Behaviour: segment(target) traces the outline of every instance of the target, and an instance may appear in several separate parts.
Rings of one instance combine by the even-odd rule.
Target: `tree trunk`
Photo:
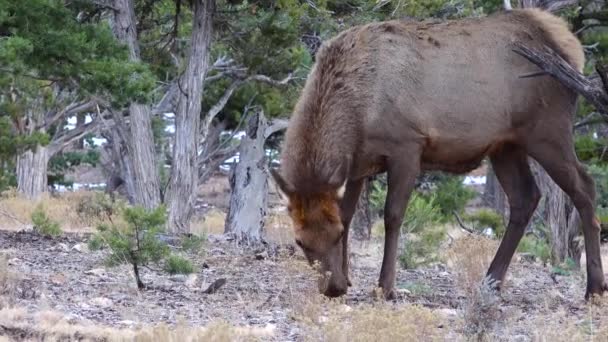
[[[530,163],[535,176],[536,181],[543,195],[543,199],[539,205],[538,209],[542,216],[546,227],[550,233],[552,260],[553,264],[560,264],[564,262],[569,258],[573,259],[576,265],[580,265],[580,260],[582,249],[577,238],[580,231],[580,221],[578,213],[568,196],[554,182],[541,166],[536,162],[531,159]]]
[[[49,158],[47,147],[42,146],[38,146],[33,150],[27,151],[18,156],[17,161],[17,176],[18,192],[22,194],[27,198],[33,200],[38,198],[42,193],[47,191],[47,170]]]
[[[497,178],[490,165],[489,165],[487,169],[485,189],[484,190],[484,200],[487,206],[493,209],[503,217],[503,223],[508,224],[509,214],[508,200]]]
[[[266,170],[267,162],[264,148],[265,138],[264,134],[268,123],[262,112],[257,112],[249,117],[246,133],[241,142],[239,149],[239,161],[236,165],[230,178],[231,194],[228,213],[225,225],[225,233],[234,235],[239,243],[256,244],[262,242],[262,235],[267,207],[268,177]]]
[[[172,168],[167,191],[165,198],[169,209],[168,225],[169,231],[186,233],[190,231],[190,222],[196,197],[198,181],[198,145],[201,105],[204,84],[203,81],[207,73],[209,48],[212,35],[212,19],[215,8],[215,0],[193,0],[194,20],[189,59],[185,72],[179,81],[180,89],[176,113],[175,135],[173,149]]]
[[[371,230],[373,221],[371,208],[369,202],[369,196],[371,191],[369,183],[369,180],[365,180],[364,183],[361,195],[358,202],[355,213],[353,217],[350,229],[354,232],[354,237],[359,240],[369,240],[371,236]]]
[[[149,209],[157,207],[160,203],[160,186],[156,161],[150,107],[142,104],[132,103],[129,108],[130,120],[130,135],[124,143],[127,149],[130,176],[134,179],[126,181],[133,186],[135,203]],[[114,14],[114,31],[118,39],[128,45],[131,61],[140,61],[140,56],[136,28],[136,22],[132,0],[115,0],[114,5],[115,9]]]

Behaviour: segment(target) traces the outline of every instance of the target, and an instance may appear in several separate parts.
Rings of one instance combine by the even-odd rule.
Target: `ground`
[[[80,332],[79,336],[100,337],[122,336],[119,331],[130,331],[165,323],[170,325],[207,326],[222,320],[233,326],[259,328],[250,332],[263,340],[278,341],[327,340],[338,330],[352,329],[350,319],[363,312],[370,316],[359,320],[386,320],[386,315],[421,310],[430,317],[426,323],[433,340],[457,339],[466,340],[467,324],[479,329],[472,317],[471,290],[463,287],[467,282],[459,282],[460,272],[474,272],[483,268],[466,269],[466,263],[448,256],[450,261],[416,270],[399,270],[397,281],[399,299],[388,303],[379,302],[372,292],[379,272],[381,245],[378,240],[365,243],[353,241],[352,276],[354,284],[346,297],[336,301],[328,301],[316,293],[315,277],[296,248],[276,245],[260,249],[244,249],[220,236],[210,235],[203,255],[188,255],[196,264],[198,272],[189,276],[170,276],[163,272],[145,269],[143,279],[149,287],[146,291],[137,291],[129,267],[104,267],[105,251],[87,251],[85,235],[71,233],[56,239],[42,237],[30,231],[0,231],[0,245],[8,265],[6,283],[0,313],[0,334],[16,340],[36,340],[43,336],[64,337]],[[562,340],[590,340],[585,331],[591,327],[602,328],[599,321],[608,319],[608,309],[584,303],[584,274],[579,272],[566,276],[553,276],[550,268],[517,257],[510,269],[509,280],[496,303],[477,303],[495,323],[481,322],[488,335],[502,340],[529,341],[538,336],[549,336],[556,329],[570,329]],[[225,285],[212,294],[204,293],[210,284],[220,279],[226,279]],[[393,338],[413,338],[419,332],[417,322],[412,331],[407,330]],[[455,257],[472,258],[466,251],[457,251]],[[469,247],[479,252],[479,241],[474,240]],[[594,335],[597,341],[608,341],[608,335],[600,335]],[[110,334],[101,327],[113,327],[118,331]],[[83,327],[97,327],[90,331]],[[348,336],[344,331],[337,336]]]
[[[63,217],[67,228],[63,236],[53,239],[40,236],[25,223],[33,205],[17,200],[0,202],[0,247],[0,341],[6,340],[209,341],[260,340],[265,341],[450,341],[480,340],[507,341],[608,341],[608,302],[584,301],[585,271],[572,270],[558,275],[553,268],[522,255],[515,256],[503,289],[498,296],[482,285],[482,277],[497,247],[497,241],[467,233],[457,227],[450,227],[448,241],[443,245],[440,262],[414,270],[399,269],[397,277],[398,299],[386,303],[374,292],[382,258],[382,235],[377,230],[370,241],[351,241],[351,276],[353,285],[345,297],[331,301],[317,293],[317,274],[308,266],[299,250],[294,247],[288,220],[281,214],[284,210],[274,198],[267,225],[268,244],[257,248],[244,248],[222,235],[227,186],[224,179],[215,179],[201,191],[208,200],[199,202],[199,219],[194,226],[195,232],[207,234],[207,241],[199,252],[189,252],[185,255],[195,263],[196,272],[191,275],[170,275],[154,267],[143,269],[143,280],[149,288],[139,292],[128,266],[106,267],[108,250],[88,251],[87,244],[92,228],[77,218],[70,207],[84,195],[75,195],[70,199],[55,199],[44,202],[50,217]],[[604,265],[608,265],[608,246],[603,246]],[[208,291],[211,284],[224,283],[217,291]]]

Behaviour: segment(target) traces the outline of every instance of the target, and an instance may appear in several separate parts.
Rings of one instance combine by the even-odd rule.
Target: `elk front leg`
[[[344,230],[342,240],[343,246],[342,250],[343,254],[342,266],[343,272],[347,279],[348,286],[353,286],[349,276],[348,249],[348,245],[349,227],[352,220],[361,191],[364,179],[360,179],[362,180],[350,181],[347,184],[343,199],[340,204],[341,218]]]
[[[400,229],[409,198],[415,185],[415,180],[419,172],[419,165],[415,162],[416,158],[411,158],[412,154],[402,154],[412,159],[406,160],[389,161],[387,171],[387,179],[388,187],[384,213],[385,231],[385,241],[383,261],[379,281],[379,285],[382,289],[386,299],[395,299],[395,294],[394,290],[396,266],[398,243]]]

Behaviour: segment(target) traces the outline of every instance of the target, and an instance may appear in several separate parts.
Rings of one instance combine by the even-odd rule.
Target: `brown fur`
[[[538,71],[536,67],[512,51],[514,42],[522,42],[536,49],[548,44],[577,69],[582,70],[584,57],[581,45],[562,20],[548,13],[535,10],[516,10],[487,17],[444,22],[430,21],[418,23],[395,21],[373,23],[348,29],[323,45],[296,106],[287,132],[282,154],[281,172],[272,174],[291,202],[297,239],[310,259],[319,259],[332,274],[326,294],[339,295],[346,291],[348,229],[364,177],[387,171],[389,185],[385,213],[385,252],[379,284],[390,297],[394,280],[397,238],[403,214],[417,174],[425,170],[440,170],[461,173],[475,169],[486,156],[490,156],[499,176],[512,205],[509,229],[489,272],[497,281],[502,279],[525,226],[536,205],[538,195],[524,156],[530,155],[538,160],[573,199],[587,226],[593,226],[594,186],[573,153],[571,116],[575,110],[576,94],[548,76],[519,78]],[[600,261],[589,272],[588,292],[599,292],[605,285]],[[588,255],[599,254],[599,241],[585,227]],[[338,188],[346,183],[346,194],[341,201],[336,195]],[[338,206],[342,224],[334,224]],[[332,240],[343,233],[342,243]]]

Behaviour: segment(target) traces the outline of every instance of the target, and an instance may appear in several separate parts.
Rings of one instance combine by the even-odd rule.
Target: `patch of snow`
[[[482,185],[486,183],[486,176],[466,176],[464,180],[463,179],[463,184],[468,185]]]
[[[88,189],[103,188],[106,186],[106,183],[90,183],[86,184],[80,183],[73,183],[73,185],[69,187],[64,185],[60,185],[54,184],[53,186],[56,191],[61,192],[71,191],[75,191],[88,188]]]

